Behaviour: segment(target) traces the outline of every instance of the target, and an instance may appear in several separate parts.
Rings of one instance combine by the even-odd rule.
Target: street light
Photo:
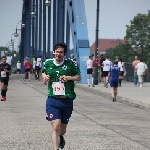
[[[47,0],[45,2],[46,7],[47,6],[50,6],[51,5],[51,1]]]
[[[41,12],[42,13],[43,12],[43,57],[46,58],[46,7],[44,6],[50,6],[51,2],[50,0],[45,0],[45,3],[44,0],[43,1],[43,10],[42,9],[37,7],[38,5],[33,6],[35,5],[33,5],[32,11],[30,15],[31,15],[32,19],[33,22],[32,27],[34,27],[33,25],[34,23],[34,19],[36,16],[35,8],[39,9]],[[33,51],[32,49],[34,55],[34,29],[32,28],[32,36],[33,34],[32,39],[32,44],[33,46],[32,45]],[[37,44],[36,45],[37,47]]]
[[[96,18],[97,16],[96,21],[96,36],[95,49],[95,68],[94,81],[94,85],[98,85],[98,50],[99,52],[98,47],[98,34],[99,28],[98,30],[99,26],[99,0],[97,0],[97,11],[96,16],[97,14]]]
[[[35,11],[33,11],[30,13],[31,17],[35,17],[36,15]]]

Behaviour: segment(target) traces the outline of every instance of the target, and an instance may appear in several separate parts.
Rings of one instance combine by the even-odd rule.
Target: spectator
[[[135,56],[135,60],[132,62],[132,66],[134,70],[134,85],[136,86],[140,86],[138,85],[139,81],[138,81],[137,68],[136,67],[139,62],[140,62],[137,56]]]
[[[144,62],[143,64],[143,59],[140,59],[140,64],[139,62],[135,68],[137,69],[137,73],[140,85],[141,88],[143,85],[143,74],[144,76],[147,72],[148,67],[147,66]]]
[[[21,64],[19,60],[16,65],[17,70],[17,74],[20,74],[21,72]]]

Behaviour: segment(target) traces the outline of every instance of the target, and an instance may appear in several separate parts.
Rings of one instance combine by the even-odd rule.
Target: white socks
[[[87,79],[87,82],[89,86],[90,84],[90,79]]]
[[[92,86],[93,84],[94,78],[92,76]]]

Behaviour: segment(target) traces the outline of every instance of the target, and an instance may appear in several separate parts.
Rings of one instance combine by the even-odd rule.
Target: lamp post
[[[95,50],[95,68],[94,81],[94,85],[98,85],[98,38],[99,24],[99,0],[97,0],[97,9],[96,18],[97,16],[96,21],[96,37]]]
[[[42,12],[43,12],[43,54],[43,58],[46,58],[46,6],[50,6],[51,2],[52,1],[47,0],[45,1],[43,1],[43,11],[42,10],[41,8],[38,9]],[[34,4],[33,6],[33,11],[31,12],[31,16],[32,18],[36,16],[36,13],[34,9]],[[32,40],[35,40],[33,38],[32,36]],[[33,0],[33,5],[34,3],[34,1],[35,0]],[[39,42],[41,42],[40,40]],[[39,48],[40,50],[40,47]]]

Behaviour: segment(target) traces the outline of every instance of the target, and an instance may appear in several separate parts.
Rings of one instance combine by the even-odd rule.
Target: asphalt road
[[[75,89],[77,97],[74,101],[74,110],[67,129],[67,134],[65,135],[66,143],[64,150],[150,150],[150,110],[148,109],[140,108],[125,102],[118,101],[113,103],[109,98],[81,89]],[[0,102],[0,150],[52,150],[51,135],[51,128],[50,123],[45,120],[46,115],[45,112],[45,103],[47,90],[47,86],[46,86],[40,81],[30,80],[32,81],[23,81],[19,80],[23,77],[15,75],[16,76],[12,76],[9,85],[9,89],[7,93],[7,102]]]

